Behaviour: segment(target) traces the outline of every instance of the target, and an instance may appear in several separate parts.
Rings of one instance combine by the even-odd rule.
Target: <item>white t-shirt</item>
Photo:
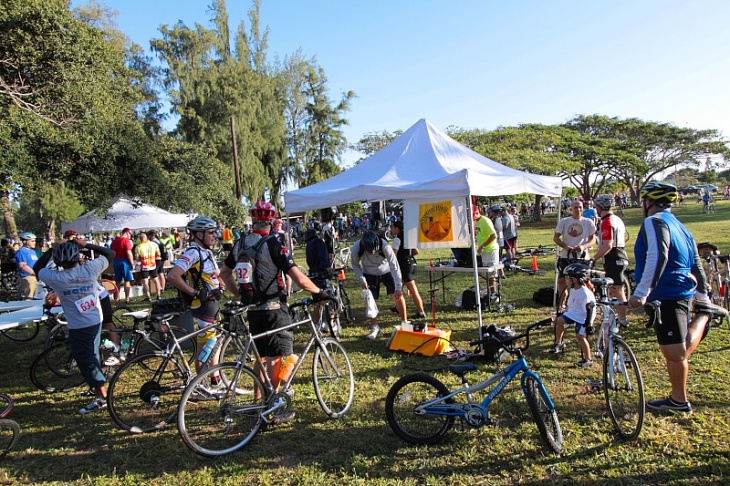
[[[583,286],[576,289],[571,289],[569,295],[567,305],[567,309],[564,316],[582,325],[586,320],[587,312],[586,305],[596,300],[594,294],[587,286]]]
[[[573,216],[560,219],[554,233],[560,234],[562,240],[567,246],[572,247],[578,246],[587,243],[596,232],[595,224],[592,220],[582,217],[576,220]],[[565,258],[569,257],[567,249],[563,248],[560,252],[560,256]],[[588,253],[586,250],[584,258],[588,258]]]
[[[100,324],[102,320],[102,312],[99,300],[100,286],[97,280],[103,271],[110,264],[105,257],[100,256],[95,259],[67,270],[53,270],[45,267],[39,271],[38,277],[54,290],[60,298],[62,307],[68,322],[69,329],[80,329]]]

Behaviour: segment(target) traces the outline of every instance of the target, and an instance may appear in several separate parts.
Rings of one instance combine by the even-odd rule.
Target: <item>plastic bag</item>
[[[377,317],[379,311],[375,300],[372,293],[369,289],[363,289],[362,292],[363,299],[365,300],[366,306],[366,318],[373,318]]]

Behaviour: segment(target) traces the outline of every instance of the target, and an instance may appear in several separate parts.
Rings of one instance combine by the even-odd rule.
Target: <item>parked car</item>
[[[711,192],[718,192],[718,187],[712,184],[700,184],[698,185],[689,186],[686,190],[685,193],[703,193],[708,191]]]

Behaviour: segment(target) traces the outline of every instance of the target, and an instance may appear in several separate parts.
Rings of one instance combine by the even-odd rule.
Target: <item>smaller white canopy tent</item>
[[[136,203],[122,194],[112,200],[110,209],[105,212],[97,210],[89,211],[71,222],[62,222],[62,232],[72,229],[80,233],[90,233],[120,231],[125,228],[136,229],[167,227],[184,227],[191,218],[189,215],[169,212],[147,203]]]

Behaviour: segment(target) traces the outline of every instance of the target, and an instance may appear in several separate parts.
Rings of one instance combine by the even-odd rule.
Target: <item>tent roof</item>
[[[358,201],[375,201],[379,200],[450,197],[473,195],[490,196],[529,193],[560,197],[562,189],[562,179],[558,177],[544,176],[516,170],[494,161],[475,152],[443,133],[426,120],[422,119],[385,147],[357,165],[325,181],[285,194],[285,205],[288,212],[305,211]]]
[[[187,214],[178,214],[169,212],[147,203],[135,203],[124,195],[119,195],[112,200],[109,209],[105,214],[97,209],[87,212],[71,222],[62,223],[62,232],[71,229],[81,233],[98,232],[119,231],[125,228],[138,229],[165,227],[184,227],[190,218]]]

